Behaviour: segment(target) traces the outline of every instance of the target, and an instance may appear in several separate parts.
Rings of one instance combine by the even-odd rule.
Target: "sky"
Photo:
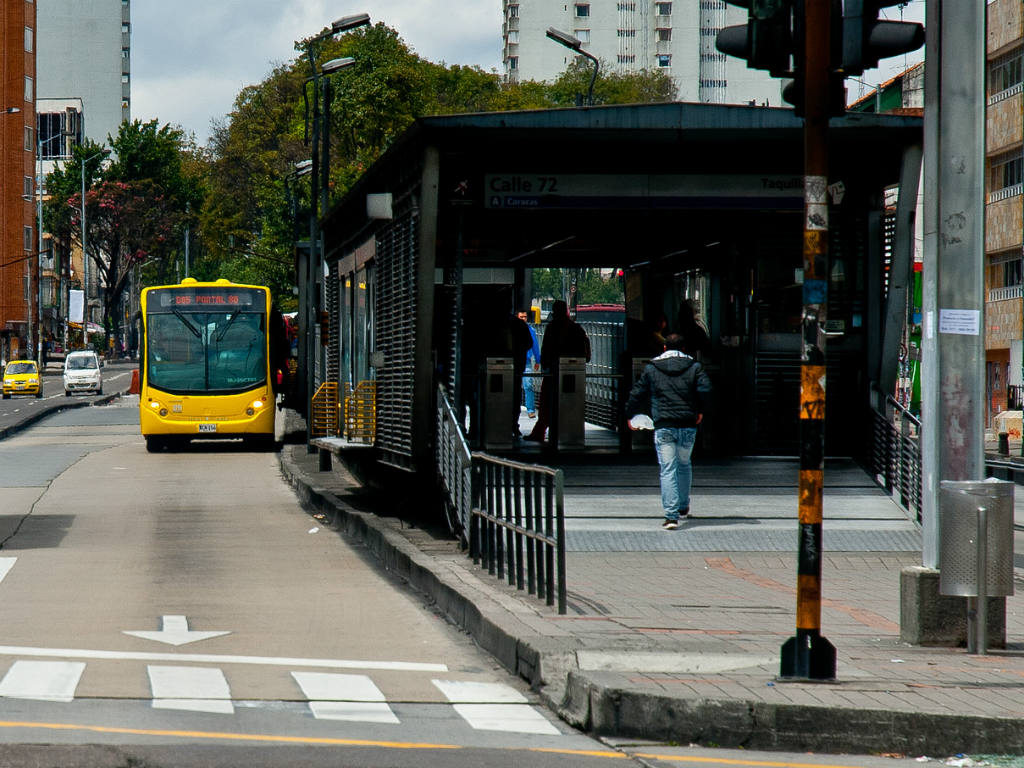
[[[501,0],[366,0],[357,3],[322,0],[137,0],[132,3],[132,118],[179,125],[204,145],[210,134],[211,120],[222,120],[231,110],[234,99],[244,87],[262,82],[276,66],[296,58],[295,41],[317,34],[337,18],[363,12],[393,28],[416,53],[429,61],[478,66],[488,71],[501,69],[502,27]]]
[[[244,87],[262,82],[276,66],[295,59],[294,42],[321,31],[336,18],[363,12],[395,29],[412,50],[427,60],[449,64],[476,65],[487,71],[501,71],[501,0],[366,0],[353,2],[332,0],[137,0],[132,3],[132,118],[175,124],[194,134],[199,144],[207,144],[212,121],[222,121],[231,110],[234,99]],[[921,60],[923,50],[914,55],[886,60],[879,69],[868,71],[860,79],[869,85],[847,82],[851,102],[877,82],[884,81]],[[924,21],[924,0],[911,0],[905,9],[895,6],[883,10],[886,18]]]

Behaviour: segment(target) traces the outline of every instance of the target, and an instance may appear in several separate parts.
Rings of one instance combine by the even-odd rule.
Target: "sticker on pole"
[[[939,309],[939,332],[943,334],[966,335],[976,336],[980,334],[981,322],[981,314],[979,310],[952,309]]]

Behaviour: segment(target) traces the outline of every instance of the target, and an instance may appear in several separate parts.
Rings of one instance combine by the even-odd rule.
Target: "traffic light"
[[[919,23],[878,20],[881,9],[901,4],[902,0],[844,0],[842,18],[842,51],[841,68],[844,76],[861,75],[865,70],[877,67],[880,59],[894,56],[916,50],[924,44],[925,38],[924,27]]]
[[[789,76],[793,70],[793,59],[797,54],[794,44],[793,25],[793,14],[794,0],[725,0],[726,3],[748,9],[748,22],[744,25],[725,27],[718,32],[716,38],[716,48],[722,53],[745,59],[749,68],[769,71],[772,76],[780,77]]]

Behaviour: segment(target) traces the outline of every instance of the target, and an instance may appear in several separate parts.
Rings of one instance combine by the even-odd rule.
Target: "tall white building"
[[[746,23],[747,10],[727,5],[723,0],[504,0],[503,57],[506,78],[513,82],[524,80],[551,81],[557,79],[577,55],[544,35],[549,26],[572,35],[583,41],[583,49],[600,60],[603,65],[624,73],[660,69],[670,76],[677,86],[678,101],[726,104],[755,103],[759,105],[786,106],[781,98],[780,81],[763,72],[746,68],[746,62],[720,53],[715,48],[715,36],[722,27]]]
[[[45,162],[67,157],[68,148],[80,138],[84,127],[85,137],[102,145],[109,135],[117,135],[120,123],[130,119],[130,95],[131,27],[130,0],[37,0],[38,45],[37,50],[39,140]]]

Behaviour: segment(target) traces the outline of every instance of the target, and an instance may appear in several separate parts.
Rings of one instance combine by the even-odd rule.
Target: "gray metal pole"
[[[959,0],[934,0],[927,6],[929,37],[926,73],[926,157],[925,288],[925,331],[923,363],[924,475],[923,559],[926,567],[942,567],[938,561],[939,481],[984,479],[984,196],[986,4]]]

